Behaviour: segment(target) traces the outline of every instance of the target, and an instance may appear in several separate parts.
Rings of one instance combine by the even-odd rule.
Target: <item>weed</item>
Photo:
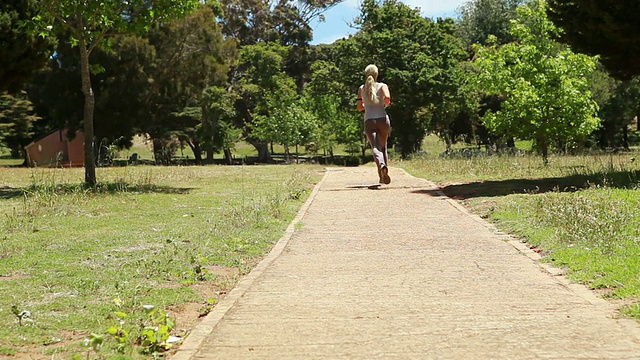
[[[9,347],[0,347],[0,355],[7,356],[14,356],[17,354],[17,350],[15,348]]]
[[[208,298],[202,305],[199,311],[198,317],[200,318],[205,316],[209,314],[213,309],[217,301],[215,298]]]
[[[16,305],[12,305],[11,309],[11,313],[18,318],[19,325],[21,326],[23,325],[23,321],[30,321],[31,316],[31,312],[27,310],[19,310],[17,306]]]
[[[114,318],[117,323],[109,327],[106,332],[116,343],[116,351],[122,354],[131,353],[136,347],[142,355],[150,355],[155,358],[166,352],[171,346],[169,340],[175,323],[167,313],[152,305],[144,305],[136,312],[128,313],[121,311],[113,312]],[[105,336],[92,333],[90,337],[85,340],[85,343],[92,344],[92,348],[97,352],[94,343],[96,343],[101,347]]]

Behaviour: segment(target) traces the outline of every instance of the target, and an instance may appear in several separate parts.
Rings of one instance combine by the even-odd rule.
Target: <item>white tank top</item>
[[[368,98],[364,90],[364,85],[361,85],[360,90],[361,88],[362,99],[365,110],[364,118],[365,120],[370,119],[381,118],[386,117],[386,112],[383,99],[383,95],[382,88],[385,83],[376,83],[376,93],[380,103],[372,103]]]

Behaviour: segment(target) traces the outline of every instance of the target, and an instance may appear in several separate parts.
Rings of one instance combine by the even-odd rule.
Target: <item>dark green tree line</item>
[[[575,51],[593,55],[599,55],[602,63],[613,76],[620,79],[627,80],[640,74],[640,65],[636,59],[640,56],[640,24],[637,20],[637,15],[640,10],[640,3],[632,0],[612,1],[586,0],[549,0],[548,14],[550,19],[564,31],[558,35],[560,40],[570,45]]]

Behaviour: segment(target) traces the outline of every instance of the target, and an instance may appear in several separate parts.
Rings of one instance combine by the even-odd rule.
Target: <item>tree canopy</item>
[[[54,37],[43,37],[31,31],[32,25],[29,21],[38,14],[37,0],[3,0],[0,4],[0,47],[0,91],[18,92],[34,71],[42,68],[53,51]]]
[[[510,135],[522,139],[529,139],[533,141],[547,163],[549,149],[553,143],[568,144],[584,138],[598,128],[597,107],[591,96],[586,78],[594,71],[596,60],[585,55],[572,53],[570,49],[555,44],[550,36],[558,30],[546,17],[544,1],[540,0],[518,9],[518,18],[512,28],[512,34],[519,41],[501,46],[495,45],[478,49],[475,63],[478,68],[477,83],[480,89],[489,94],[495,94],[505,99],[499,111],[489,111],[483,118],[487,127],[496,133]]]
[[[612,75],[620,79],[629,79],[640,74],[640,64],[637,60],[640,56],[640,22],[638,22],[637,15],[640,11],[640,2],[632,0],[609,1],[593,0],[549,0],[548,14],[550,19],[558,26],[564,30],[558,38],[569,45],[576,51],[592,55],[599,55],[602,63]]]
[[[97,183],[95,170],[94,117],[95,98],[90,75],[92,68],[90,61],[90,56],[93,50],[102,46],[109,45],[108,41],[111,37],[128,33],[135,33],[147,29],[152,22],[166,21],[184,15],[198,4],[198,0],[152,0],[113,1],[93,0],[80,2],[73,0],[52,0],[42,4],[42,14],[35,17],[42,28],[57,27],[63,28],[58,32],[69,34],[72,45],[76,46],[80,55],[80,62],[81,86],[84,97],[83,130],[85,141],[84,150],[85,182],[92,187]],[[102,67],[93,66],[93,71],[100,71]]]

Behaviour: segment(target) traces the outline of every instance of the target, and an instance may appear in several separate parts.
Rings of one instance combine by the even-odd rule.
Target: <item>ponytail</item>
[[[379,102],[375,85],[377,83],[372,75],[369,75],[366,79],[366,81],[364,87],[365,95],[369,102],[376,104]]]
[[[365,78],[365,82],[364,87],[365,95],[364,97],[370,102],[376,104],[379,102],[377,91],[376,83],[378,75],[378,69],[376,65],[371,64],[366,67],[364,72]]]

